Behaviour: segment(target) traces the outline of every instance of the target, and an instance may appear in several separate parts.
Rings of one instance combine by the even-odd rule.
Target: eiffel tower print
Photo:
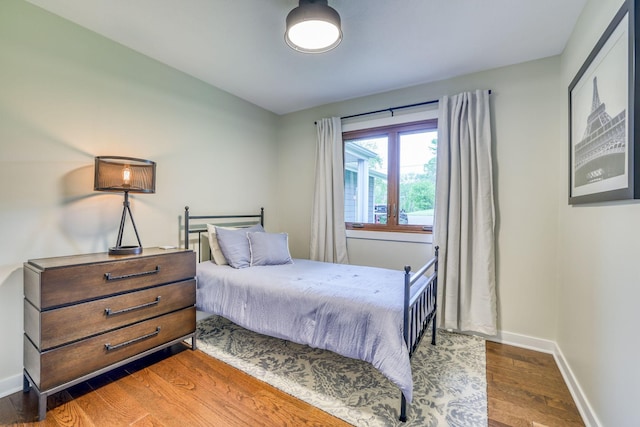
[[[626,169],[625,153],[626,149],[626,108],[612,118],[606,111],[604,103],[600,100],[597,83],[597,77],[593,77],[593,95],[591,111],[588,117],[585,132],[580,142],[574,147],[575,171],[575,186],[577,187],[625,174]]]

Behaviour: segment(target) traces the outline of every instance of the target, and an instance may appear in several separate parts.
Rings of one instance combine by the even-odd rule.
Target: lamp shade
[[[285,40],[288,45],[295,50],[306,53],[321,53],[329,51],[339,45],[342,39],[341,20],[337,11],[329,6],[327,0],[299,0],[299,6],[293,9],[288,15],[286,19],[286,23]]]
[[[113,156],[100,156],[95,158],[94,190],[99,191],[127,192],[140,193],[155,193],[155,175],[156,163],[148,160],[127,157]]]

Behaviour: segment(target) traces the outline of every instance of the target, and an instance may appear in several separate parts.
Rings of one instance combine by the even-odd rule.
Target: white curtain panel
[[[344,173],[342,131],[340,117],[322,118],[317,122],[316,173],[313,203],[310,254],[311,260],[348,264],[348,260],[344,219]]]
[[[493,335],[497,333],[497,313],[496,309],[494,232],[495,216],[493,189],[489,92],[480,90],[451,96],[444,96],[439,102],[436,195],[434,226],[434,244],[440,246],[439,271],[439,327],[449,329]]]

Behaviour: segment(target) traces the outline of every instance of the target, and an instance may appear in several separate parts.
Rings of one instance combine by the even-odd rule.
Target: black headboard
[[[264,208],[261,206],[259,214],[244,214],[222,215],[191,215],[189,211],[189,206],[185,206],[184,219],[184,248],[189,248],[189,238],[190,234],[198,234],[198,246],[199,252],[201,247],[201,236],[203,232],[207,232],[207,223],[224,221],[224,224],[219,225],[234,226],[246,226],[257,223],[259,218],[259,223],[264,227]],[[230,223],[229,220],[233,220],[235,219],[241,220],[241,221]]]

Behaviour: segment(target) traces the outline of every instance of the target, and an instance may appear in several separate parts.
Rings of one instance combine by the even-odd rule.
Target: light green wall
[[[492,88],[497,232],[497,272],[500,330],[557,342],[595,415],[604,426],[640,424],[632,409],[640,397],[634,385],[640,383],[640,372],[635,362],[639,349],[632,336],[639,319],[635,303],[640,294],[634,256],[640,248],[640,208],[638,202],[623,202],[584,207],[567,206],[567,85],[618,8],[621,0],[589,0],[564,55],[315,108],[279,117],[21,1],[0,1],[0,234],[5,242],[0,248],[0,338],[0,391],[19,383],[22,364],[22,262],[30,258],[102,251],[114,243],[122,198],[92,192],[92,157],[110,154],[149,158],[158,162],[158,194],[134,196],[133,208],[144,246],[179,243],[179,217],[186,203],[196,212],[233,212],[266,206],[268,229],[288,231],[293,256],[308,257],[316,120],[427,100],[476,88]],[[351,241],[349,246],[352,258],[388,265],[405,264],[409,255],[421,259],[426,245],[400,246],[396,243]]]
[[[0,233],[3,243],[0,247],[0,340],[0,392],[18,381],[22,366],[22,263],[31,258],[104,251],[114,244],[122,208],[122,195],[93,192],[93,161],[95,155],[116,155],[146,158],[157,162],[157,194],[132,196],[132,208],[143,246],[179,245],[179,219],[185,205],[190,205],[193,213],[256,211],[262,206],[266,208],[268,229],[277,230],[276,199],[277,143],[275,136],[277,116],[22,1],[4,0],[0,2]]]
[[[499,307],[499,327],[502,331],[551,340],[555,338],[557,317],[556,293],[558,269],[556,247],[557,225],[557,194],[564,178],[559,171],[560,163],[555,153],[560,137],[560,108],[562,93],[559,82],[559,56],[434,83],[324,106],[283,116],[279,132],[280,147],[278,176],[280,217],[291,235],[291,250],[295,256],[304,257],[309,255],[310,219],[314,169],[315,131],[314,121],[323,117],[347,115],[439,98],[443,95],[483,88],[492,89],[491,101],[494,135],[494,160],[497,224],[497,276]],[[349,240],[350,258],[360,260],[375,259],[376,263],[401,268],[408,263],[417,266],[424,256],[408,260],[407,248],[398,249],[398,244],[370,241],[365,243]],[[409,250],[430,253],[423,245],[411,244]]]
[[[637,304],[640,299],[640,270],[637,265],[640,252],[640,205],[637,201],[613,202],[593,205],[571,206],[567,205],[568,185],[563,185],[558,196],[559,212],[559,234],[558,243],[560,262],[559,312],[557,341],[595,414],[602,426],[638,426],[640,422],[637,405],[640,400],[640,368],[638,362],[640,347],[636,338],[637,329],[640,324],[640,311]],[[561,160],[564,172],[568,163],[567,140],[568,118],[567,87],[621,5],[622,0],[589,0],[562,56],[561,71],[562,87],[565,92],[562,101],[562,140],[554,152]],[[606,104],[606,93],[600,92],[600,98]]]

